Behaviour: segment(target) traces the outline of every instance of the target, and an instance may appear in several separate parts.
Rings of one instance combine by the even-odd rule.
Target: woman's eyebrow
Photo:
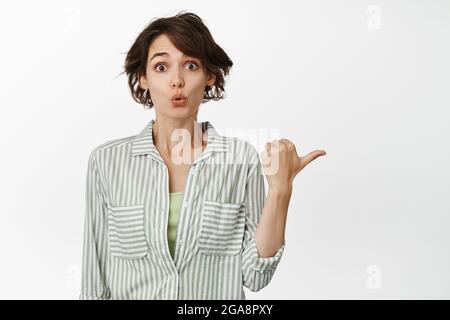
[[[149,61],[152,61],[155,57],[162,56],[170,56],[170,54],[166,52],[160,52],[153,54],[153,55]],[[187,57],[191,57],[185,54],[181,55],[183,56],[183,58]]]

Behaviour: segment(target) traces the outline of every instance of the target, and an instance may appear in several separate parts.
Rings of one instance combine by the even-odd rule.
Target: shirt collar
[[[132,143],[132,156],[143,155],[149,155],[155,160],[165,164],[154,144],[153,141],[152,131],[155,120],[151,119],[140,133],[136,135]],[[228,152],[229,148],[228,142],[226,137],[219,134],[214,127],[209,121],[200,122],[202,128],[202,132],[206,130],[207,134],[207,145],[201,156],[193,163],[196,163],[205,159],[212,155],[213,153]]]

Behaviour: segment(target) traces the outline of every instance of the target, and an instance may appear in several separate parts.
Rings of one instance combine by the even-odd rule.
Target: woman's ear
[[[144,75],[140,75],[139,77],[138,84],[140,88],[144,90],[148,89],[147,83],[146,79]]]
[[[209,86],[211,86],[215,83],[216,77],[215,75],[211,75],[208,77],[207,84]]]

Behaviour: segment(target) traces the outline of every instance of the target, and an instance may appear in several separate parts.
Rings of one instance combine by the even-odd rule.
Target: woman
[[[80,299],[245,299],[243,286],[257,292],[269,283],[284,251],[285,243],[285,224],[294,176],[307,164],[326,152],[318,150],[299,158],[292,143],[286,139],[276,140],[266,144],[266,151],[262,154],[263,166],[254,147],[246,141],[220,135],[209,121],[197,123],[198,108],[202,102],[221,99],[224,91],[224,78],[233,64],[226,54],[214,41],[209,31],[196,14],[182,12],[173,17],[157,19],[148,25],[137,38],[128,53],[125,66],[133,99],[147,107],[155,107],[156,115],[138,135],[109,141],[95,148],[90,156],[87,176],[86,207],[82,270],[82,285]],[[266,198],[264,183],[265,173],[269,188]]]

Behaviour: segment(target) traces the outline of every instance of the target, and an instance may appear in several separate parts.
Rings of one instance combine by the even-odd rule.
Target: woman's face
[[[146,74],[140,78],[141,87],[145,89],[149,89],[152,101],[156,112],[166,117],[181,118],[187,119],[192,117],[196,118],[198,110],[203,98],[206,86],[214,83],[215,77],[213,76],[207,78],[200,60],[192,57],[186,56],[174,46],[168,37],[163,34],[155,38],[149,49]],[[173,104],[172,97],[176,94],[181,94],[185,96],[186,100],[185,104],[181,106]]]

